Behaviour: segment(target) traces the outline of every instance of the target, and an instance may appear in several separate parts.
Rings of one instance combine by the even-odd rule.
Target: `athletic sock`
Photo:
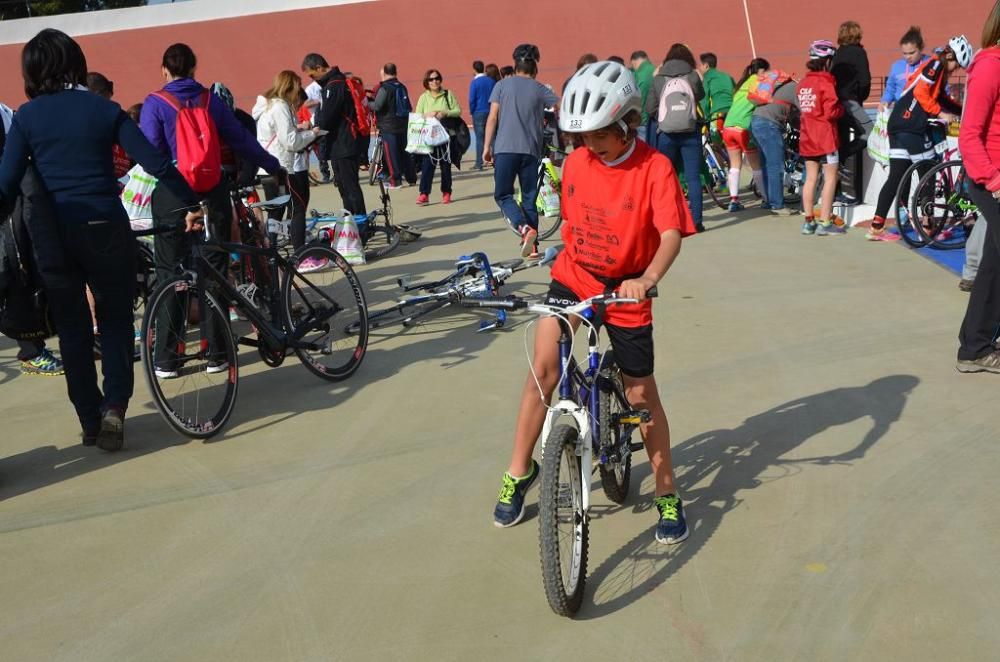
[[[738,200],[739,195],[739,191],[740,169],[734,168],[730,168],[728,172],[728,176],[727,180],[731,199],[734,201]]]

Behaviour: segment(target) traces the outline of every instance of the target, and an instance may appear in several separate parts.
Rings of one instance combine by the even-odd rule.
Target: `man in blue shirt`
[[[483,167],[483,150],[485,138],[486,124],[490,109],[490,97],[496,81],[486,75],[483,61],[478,60],[472,63],[475,75],[470,85],[469,96],[469,105],[473,120],[474,130],[476,138],[476,153],[474,169],[481,171]]]

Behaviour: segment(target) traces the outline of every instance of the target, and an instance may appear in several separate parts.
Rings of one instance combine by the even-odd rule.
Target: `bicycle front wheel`
[[[228,313],[210,293],[204,292],[186,276],[180,275],[161,284],[151,297],[143,319],[141,341],[143,371],[157,408],[172,427],[183,434],[195,438],[208,438],[218,433],[226,423],[234,408],[238,387],[238,368],[236,344],[229,327]],[[199,306],[199,296],[204,298],[204,307]],[[204,309],[205,319],[199,318]]]
[[[576,453],[579,432],[572,426],[561,424],[553,429],[545,443],[542,465],[542,480],[539,499],[540,549],[544,590],[550,606],[555,613],[564,616],[571,616],[579,610],[583,600],[589,539],[587,515],[583,508],[583,491],[585,487],[579,457]]]
[[[964,173],[961,160],[954,160],[935,165],[918,181],[911,205],[913,222],[922,239],[929,245],[939,249],[950,250],[963,248],[978,215],[977,207],[971,200],[964,184]]]
[[[919,223],[913,223],[915,216],[911,216],[911,210],[917,213],[914,209],[915,195],[920,178],[918,172],[918,163],[912,163],[905,172],[897,189],[894,200],[894,214],[899,235],[911,248],[923,248],[928,242],[925,236],[921,234],[918,227]]]
[[[324,245],[306,245],[292,257],[282,285],[283,310],[288,332],[297,338],[299,346],[293,349],[308,371],[324,379],[338,381],[348,378],[358,369],[366,353],[369,329],[366,304],[362,287],[353,269],[339,253]],[[306,274],[300,271],[305,262],[310,269]],[[354,327],[354,333],[348,333],[348,327]]]

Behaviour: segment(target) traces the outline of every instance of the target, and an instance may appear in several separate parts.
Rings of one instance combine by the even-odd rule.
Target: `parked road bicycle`
[[[231,415],[236,401],[239,372],[237,344],[255,347],[266,365],[278,366],[292,350],[309,371],[325,380],[340,381],[354,374],[364,358],[368,340],[367,309],[360,281],[342,256],[327,245],[317,242],[308,243],[287,258],[277,249],[277,236],[287,228],[287,222],[267,220],[268,245],[264,247],[217,241],[212,235],[209,224],[195,236],[190,266],[160,285],[150,298],[143,318],[141,340],[143,369],[156,406],[170,425],[183,434],[204,439],[219,433]],[[264,260],[272,277],[264,288],[259,286],[254,299],[249,298],[206,258],[213,251],[255,256]],[[234,338],[228,322],[230,306],[251,323],[257,337]],[[329,261],[325,270],[302,275],[297,267],[309,258]],[[282,208],[290,198],[286,196],[249,206],[269,212]],[[358,332],[349,336],[341,330],[353,321],[359,324]]]
[[[536,266],[543,266],[552,262],[560,251],[555,247],[549,247],[541,259],[527,262],[520,258],[492,263],[484,253],[480,252],[462,256],[456,261],[454,271],[443,278],[432,282],[417,282],[412,275],[404,275],[397,279],[397,283],[404,293],[420,293],[405,296],[389,307],[368,314],[369,330],[398,325],[411,327],[430,314],[448,307],[463,298],[488,298],[501,296],[502,285],[515,273]],[[504,310],[498,310],[493,319],[481,321],[477,329],[481,332],[505,327],[507,314]],[[347,333],[357,333],[360,325],[353,323],[346,328]]]
[[[539,503],[540,550],[544,589],[550,606],[555,613],[566,616],[574,615],[581,606],[586,578],[589,537],[589,519],[591,476],[596,465],[605,494],[612,502],[621,503],[627,498],[631,474],[631,453],[643,447],[642,441],[632,443],[632,436],[642,422],[650,420],[649,411],[633,409],[626,400],[622,376],[611,349],[601,352],[600,339],[603,312],[608,305],[636,303],[636,299],[621,298],[612,293],[593,297],[566,308],[536,303],[524,298],[486,299],[462,298],[462,306],[526,311],[560,319],[562,331],[559,341],[560,367],[557,404],[549,407],[542,433],[543,441]],[[585,366],[581,367],[573,356],[573,334],[570,320],[575,318],[587,328],[588,354]],[[655,288],[646,296],[656,296]]]

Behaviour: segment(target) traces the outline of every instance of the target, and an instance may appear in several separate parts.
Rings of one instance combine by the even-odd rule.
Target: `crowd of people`
[[[21,342],[19,356],[29,372],[64,375],[86,444],[115,451],[123,445],[125,416],[133,388],[135,245],[119,196],[119,176],[136,162],[159,181],[150,201],[153,224],[187,230],[155,236],[156,273],[165,281],[191,251],[192,232],[207,224],[219,239],[230,238],[232,213],[230,187],[258,176],[268,198],[289,186],[292,245],[304,245],[311,148],[326,181],[333,180],[346,209],[361,220],[368,214],[360,184],[373,128],[383,138],[387,188],[418,185],[417,205],[428,205],[437,172],[443,205],[453,202],[452,160],[448,144],[416,157],[405,152],[410,114],[459,124],[464,110],[439,69],[427,69],[415,104],[394,63],[385,63],[375,90],[314,52],[303,57],[300,71],[282,70],[246,114],[221,82],[207,88],[196,79],[198,58],[187,44],[173,44],[162,54],[162,86],[126,112],[112,101],[113,83],[89,69],[82,48],[64,33],[47,28],[25,45],[22,60],[27,102],[14,115],[0,107],[5,139],[0,174],[0,202],[6,210],[18,198],[33,206],[29,229],[60,344],[62,363],[38,340]],[[835,41],[819,39],[803,49],[807,73],[798,81],[760,57],[749,62],[736,79],[719,69],[717,55],[673,43],[657,67],[643,50],[603,60],[586,53],[559,93],[536,80],[542,53],[532,43],[516,46],[509,68],[473,61],[468,100],[476,145],[474,170],[493,167],[494,197],[501,216],[517,231],[523,257],[538,255],[538,167],[548,148],[567,149],[562,188],[563,237],[568,247],[554,263],[547,302],[564,305],[613,289],[641,303],[609,309],[605,323],[631,404],[652,414],[641,427],[656,481],[657,540],[675,544],[688,536],[681,500],[673,483],[668,426],[654,378],[652,311],[647,295],[678,257],[683,237],[704,231],[702,191],[703,139],[718,141],[729,155],[729,212],[742,212],[744,162],[765,209],[776,215],[803,214],[803,235],[844,234],[832,215],[840,162],[862,149],[873,123],[863,106],[870,96],[872,78],[858,22],[842,23]],[[911,162],[930,163],[935,139],[932,120],[956,121],[963,108],[949,94],[948,77],[961,69],[969,71],[961,149],[988,232],[961,335],[959,370],[1000,372],[1000,355],[992,343],[1000,320],[1000,213],[1000,1],[988,17],[977,57],[965,36],[956,36],[927,54],[919,28],[910,27],[899,41],[902,57],[890,70],[879,107],[889,109],[889,175],[866,237],[890,240],[886,217],[901,176]],[[514,526],[524,515],[524,494],[539,474],[531,457],[558,374],[558,321],[545,318],[537,327],[533,371],[523,387],[512,455],[493,515],[497,527]],[[798,154],[806,166],[801,209],[791,209],[784,198],[788,126],[798,125]],[[153,352],[157,378],[176,378],[179,367],[166,333]],[[199,129],[218,136],[218,155],[201,154],[191,136]],[[94,347],[100,348],[104,385],[98,388]],[[209,357],[208,371],[227,371],[227,363]],[[557,146],[545,144],[558,125]],[[222,271],[228,256],[213,252]]]

